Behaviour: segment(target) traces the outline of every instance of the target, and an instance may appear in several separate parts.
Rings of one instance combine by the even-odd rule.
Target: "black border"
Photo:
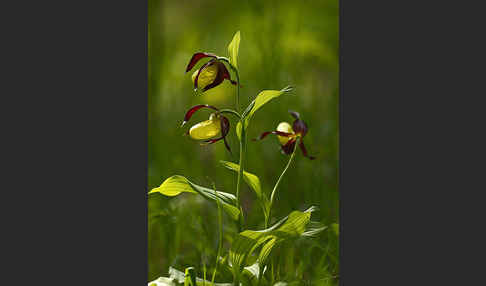
[[[3,182],[6,195],[2,200],[2,220],[8,221],[2,231],[2,258],[7,266],[0,279],[2,285],[14,285],[20,283],[55,285],[143,285],[147,283],[147,15],[147,1],[88,1],[77,2],[51,2],[22,3],[1,10],[13,18],[4,26],[8,31],[2,41],[6,49],[2,84],[6,122],[10,127],[2,134],[6,153],[2,161],[6,164]]]
[[[57,3],[42,1],[2,10],[11,18],[4,37],[3,89],[5,124],[2,140],[5,145],[2,209],[4,251],[1,256],[7,263],[0,280],[37,284],[135,285],[147,282],[147,1],[91,1]],[[472,196],[485,190],[480,172],[466,159],[476,159],[484,147],[475,136],[483,133],[482,104],[472,101],[482,99],[485,85],[474,86],[474,81],[481,73],[468,66],[479,63],[472,53],[483,54],[484,49],[475,39],[482,39],[482,26],[469,5],[435,6],[424,2],[340,1],[340,236],[341,240],[340,285],[402,285],[470,285],[475,273],[482,274],[466,255],[479,251],[472,242],[482,222],[474,222],[483,201]]]

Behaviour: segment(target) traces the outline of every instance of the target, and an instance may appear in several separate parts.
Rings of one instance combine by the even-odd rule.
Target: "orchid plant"
[[[254,114],[270,101],[292,90],[290,86],[277,90],[263,90],[241,113],[240,104],[240,80],[237,62],[240,39],[239,30],[234,36],[228,47],[229,57],[222,57],[208,52],[198,52],[193,55],[186,68],[186,73],[192,70],[197,64],[206,59],[210,59],[192,73],[192,80],[196,94],[201,94],[219,85],[225,80],[236,86],[236,103],[235,109],[217,107],[206,104],[200,104],[192,107],[186,112],[181,127],[184,127],[195,113],[203,109],[211,112],[207,120],[195,124],[187,130],[185,134],[204,145],[223,141],[228,152],[232,152],[226,137],[231,129],[229,115],[233,116],[238,121],[235,128],[239,143],[239,163],[221,161],[223,166],[238,173],[235,193],[228,193],[216,190],[215,186],[209,187],[197,185],[182,175],[175,175],[166,179],[160,186],[151,190],[150,195],[176,196],[184,192],[197,194],[216,203],[219,217],[219,230],[218,255],[211,281],[196,277],[195,267],[186,268],[184,273],[171,267],[169,271],[169,277],[161,277],[155,281],[149,282],[149,286],[162,285],[243,285],[261,286],[272,285],[276,282],[264,277],[269,264],[272,265],[271,253],[281,243],[303,237],[314,237],[327,227],[310,220],[312,212],[316,211],[318,207],[312,206],[303,211],[293,211],[287,216],[278,220],[272,225],[271,209],[276,199],[278,187],[296,154],[297,146],[301,149],[303,155],[311,160],[316,157],[309,156],[303,140],[309,129],[297,111],[290,111],[290,115],[295,119],[292,125],[286,122],[281,122],[274,131],[265,132],[253,140],[261,140],[271,134],[276,135],[284,155],[290,156],[288,162],[269,196],[261,187],[260,178],[246,170],[245,157],[247,145],[247,132]],[[265,218],[264,229],[256,230],[246,229],[244,212],[241,206],[241,197],[242,181],[245,181],[256,196]],[[223,211],[234,221],[238,231],[232,241],[228,255],[221,254],[223,241],[222,215]],[[233,282],[215,283],[215,277],[219,265],[229,268],[233,276]],[[233,81],[230,71],[234,73]]]

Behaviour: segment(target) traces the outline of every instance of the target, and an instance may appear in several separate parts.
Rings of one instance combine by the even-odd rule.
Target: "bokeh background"
[[[338,101],[339,88],[338,0],[302,1],[223,1],[149,0],[148,45],[149,88],[148,141],[148,190],[158,186],[168,177],[179,173],[199,185],[211,186],[213,181],[219,190],[235,193],[236,174],[220,166],[220,159],[238,163],[238,145],[234,128],[237,122],[229,115],[232,129],[229,135],[233,156],[226,151],[222,142],[203,147],[182,134],[188,129],[179,128],[185,113],[193,105],[205,103],[222,108],[234,108],[236,89],[228,81],[200,96],[195,96],[190,73],[185,74],[185,67],[194,52],[205,51],[228,57],[227,46],[236,31],[241,30],[241,40],[238,61],[242,86],[241,100],[245,107],[261,91],[267,89],[281,89],[288,85],[294,86],[294,91],[272,101],[254,115],[248,133],[249,138],[256,138],[262,131],[274,130],[280,121],[293,122],[287,110],[297,110],[310,129],[305,141],[309,153],[318,159],[311,161],[301,155],[300,150],[281,184],[273,211],[274,218],[282,218],[294,210],[303,210],[312,205],[320,206],[320,210],[312,218],[327,225],[339,222],[338,151],[339,142]],[[213,264],[217,243],[217,219],[216,205],[205,201],[194,195],[189,194],[171,198],[155,195],[149,195],[148,281],[167,274],[168,266],[183,267],[194,266],[200,271],[203,264]],[[264,190],[270,192],[288,160],[287,156],[281,155],[276,137],[270,137],[258,142],[248,141],[246,170],[259,176]],[[319,260],[324,254],[317,251],[306,253],[308,245],[296,250],[294,267],[300,267],[303,276],[308,277],[334,276],[338,266],[336,244],[330,245],[328,235],[322,234],[317,240],[320,249],[326,249],[330,260]],[[247,215],[246,226],[251,229],[262,228],[263,216],[251,190],[244,183],[242,191],[242,201]],[[189,123],[195,123],[208,119],[209,111],[199,111]],[[231,241],[231,232],[235,230],[229,221],[225,220],[226,240]],[[307,260],[300,266],[299,260]]]

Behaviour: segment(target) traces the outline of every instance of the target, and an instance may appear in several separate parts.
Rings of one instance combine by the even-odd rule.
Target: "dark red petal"
[[[299,146],[301,149],[303,153],[303,155],[311,160],[313,160],[316,158],[312,156],[308,156],[308,154],[302,139],[302,137],[299,143]]]
[[[199,69],[194,81],[194,89],[197,90],[198,84],[198,80],[199,76],[202,71],[203,70],[207,67],[211,65],[215,64],[215,60],[213,59],[203,65],[200,69]],[[218,73],[219,75],[219,70]]]
[[[297,112],[290,110],[289,109],[289,113],[296,119],[300,119],[300,114]]]
[[[232,80],[231,77],[231,76],[225,65],[221,62],[219,63],[220,65],[220,69],[221,69],[223,74],[223,78],[229,80],[233,85],[237,85],[237,82]]]
[[[209,104],[203,104],[201,105],[197,105],[190,108],[186,114],[184,118],[184,120],[181,126],[185,125],[186,123],[192,116],[195,112],[202,108],[210,108],[217,111],[219,110],[216,107],[208,105]]]
[[[267,135],[272,134],[278,135],[280,136],[289,137],[295,134],[289,133],[278,131],[268,131],[263,133],[257,138],[253,139],[253,141],[260,140],[264,139]]]
[[[221,116],[221,127],[222,137],[226,137],[230,130],[230,125],[229,121],[225,116]]]
[[[296,140],[297,139],[293,138],[289,140],[285,145],[281,146],[282,152],[288,155],[290,155],[293,151],[295,147]]]
[[[232,80],[229,72],[224,64],[220,62],[220,67],[223,72],[223,78],[228,80],[232,83],[230,84],[236,85],[238,84],[237,81]],[[241,85],[240,83],[240,87],[242,87]]]
[[[219,138],[210,139],[203,141],[202,141],[201,145],[212,144],[223,139],[223,137],[217,137]]]
[[[229,152],[231,155],[232,153],[230,147],[226,139],[227,138],[223,138],[223,139],[225,146]]]
[[[223,78],[226,79],[231,80],[229,71],[227,69],[223,62],[218,62],[219,67],[218,67],[222,72]]]
[[[308,131],[307,125],[302,120],[298,119],[293,122],[293,126],[292,127],[295,133],[299,134],[300,133],[302,137],[304,137]]]
[[[226,137],[230,130],[230,126],[229,121],[226,117],[222,116],[221,119],[221,124],[222,134],[223,140],[225,144],[225,146],[230,153],[231,155],[231,150],[229,145],[226,139]]]
[[[199,60],[205,57],[211,57],[216,58],[217,56],[213,54],[201,52],[198,52],[193,55],[186,69],[186,72],[190,71],[196,64]]]

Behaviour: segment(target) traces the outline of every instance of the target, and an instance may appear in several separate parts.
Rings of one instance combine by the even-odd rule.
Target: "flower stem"
[[[272,207],[275,197],[276,191],[282,179],[289,167],[295,155],[299,139],[297,139],[295,143],[294,149],[292,153],[286,166],[278,179],[272,191],[269,204],[268,211],[268,215],[266,218],[265,224],[265,228],[267,228],[270,220]]]
[[[237,119],[241,119],[241,115],[237,112],[231,109],[223,109],[219,110],[219,113],[224,114],[222,113],[227,113],[235,115],[237,117],[239,118]]]
[[[240,105],[239,101],[240,93],[240,84],[239,73],[237,69],[235,67],[234,69],[235,73],[237,82],[237,92],[236,103],[237,111],[240,112]]]
[[[237,204],[237,208],[240,210],[241,214],[238,223],[239,230],[237,231],[241,232],[242,230],[242,223],[243,213],[241,212],[240,199],[240,193],[241,183],[243,175],[245,157],[246,149],[246,135],[245,128],[241,128],[240,148],[239,169],[238,175],[236,192]],[[239,121],[243,124],[243,120]]]
[[[211,286],[214,286],[214,282],[218,266],[219,260],[221,253],[223,241],[223,226],[222,211],[221,204],[219,200],[217,200],[218,212],[218,217],[219,233],[218,248],[216,256],[216,262],[214,270],[212,275]],[[215,184],[213,182],[213,188],[215,192],[215,195],[217,195]]]
[[[239,166],[240,166],[238,174],[237,185],[236,189],[237,207],[240,212],[240,217],[239,215],[237,226],[238,224],[238,232],[242,232],[242,222],[244,217],[242,211],[240,199],[240,193],[241,183],[243,175],[244,166],[244,162],[246,147],[246,135],[244,125],[244,121],[245,117],[241,116],[239,113],[240,111],[239,99],[240,91],[240,81],[238,69],[231,64],[229,60],[225,58],[220,58],[227,62],[231,69],[235,72],[237,83],[236,109],[237,111],[232,114],[239,114],[240,124],[242,125],[241,131],[241,135],[239,139],[240,151]]]

